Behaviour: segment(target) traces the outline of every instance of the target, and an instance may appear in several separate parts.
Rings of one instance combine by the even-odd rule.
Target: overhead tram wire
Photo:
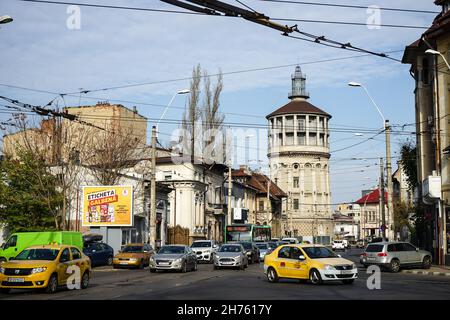
[[[358,9],[362,9],[367,10],[368,6],[357,5],[341,4],[327,3],[309,2],[305,1],[283,0],[254,0],[257,1],[265,2],[282,3],[287,4],[306,5],[313,6],[336,7],[341,8]],[[377,9],[384,11],[402,12],[417,13],[434,14],[438,14],[441,12],[428,10],[398,8],[380,7]]]

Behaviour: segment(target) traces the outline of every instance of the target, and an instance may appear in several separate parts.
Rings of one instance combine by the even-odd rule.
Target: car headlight
[[[174,262],[176,264],[181,263],[183,259],[184,258],[177,258],[179,259],[175,259]]]
[[[325,265],[324,268],[324,270],[335,270],[334,266],[330,265]]]
[[[0,267],[0,274],[4,274],[5,270],[5,268],[4,267]]]
[[[221,257],[216,254],[214,257],[215,260],[219,260],[220,258]]]
[[[31,274],[34,274],[43,272],[47,270],[47,267],[40,267],[36,268],[33,268],[31,272]]]
[[[356,269],[357,268],[356,264],[352,264],[352,269]]]

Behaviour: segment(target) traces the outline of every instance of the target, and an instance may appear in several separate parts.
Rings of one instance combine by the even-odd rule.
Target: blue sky
[[[358,55],[358,53],[329,48],[284,37],[277,31],[239,19],[92,8],[81,7],[81,29],[72,31],[66,27],[67,6],[30,3],[13,0],[2,0],[0,4],[0,14],[12,15],[15,21],[0,28],[0,83],[60,93],[137,83],[183,78],[189,77],[193,66],[199,63],[211,73],[215,73],[219,68],[224,72],[293,64]],[[365,57],[325,63],[308,64],[301,67],[307,76],[307,88],[311,95],[310,102],[333,115],[330,126],[354,128],[354,133],[358,132],[357,128],[381,129],[383,122],[362,89],[349,88],[346,83],[353,81],[364,83],[392,124],[414,123],[414,84],[409,72],[409,66],[377,57]],[[295,67],[287,67],[224,76],[224,90],[221,102],[221,110],[226,113],[226,122],[265,124],[265,116],[288,101],[287,96],[290,89],[290,77]],[[358,161],[345,159],[356,157],[377,158],[385,155],[384,135],[379,135],[376,139],[352,148],[332,154],[331,164],[333,203],[358,200],[361,190],[376,185],[378,174],[376,160]],[[383,27],[378,30],[370,30],[364,26],[349,26],[305,23],[298,25],[302,30],[379,52],[400,50],[420,37],[422,29],[396,29]],[[297,5],[245,0],[246,4],[271,17],[366,22],[368,15],[366,10]],[[85,95],[113,102],[117,99],[155,104],[166,105],[176,91],[188,87],[189,81],[178,81],[92,93]],[[334,1],[327,2],[415,9],[439,10],[431,0],[365,1]],[[429,26],[435,17],[431,14],[400,13],[383,11],[380,23]],[[0,86],[0,94],[32,104],[43,105],[56,96]],[[178,10],[157,0],[115,1],[92,0],[84,2],[92,3]],[[352,134],[331,131],[331,150],[337,150],[369,138],[370,134],[359,137]],[[140,113],[149,118],[160,118],[164,108],[133,103],[122,103],[128,107],[137,106]],[[186,97],[178,96],[166,114],[165,119],[180,119]],[[392,140],[393,157],[400,144],[412,135],[393,135]],[[80,98],[66,97],[64,103],[60,98],[59,105],[78,105]],[[159,130],[169,134],[177,125],[162,124]],[[98,101],[81,96],[81,105],[93,104]],[[0,119],[7,120],[11,116],[0,112]],[[244,113],[252,116],[243,117],[228,113]],[[402,51],[391,55],[401,59]],[[415,127],[406,127],[405,130],[413,131]]]

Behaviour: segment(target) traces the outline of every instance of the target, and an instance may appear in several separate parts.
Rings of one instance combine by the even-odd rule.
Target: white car
[[[218,247],[214,240],[197,240],[192,243],[191,248],[197,256],[197,261],[204,261],[209,263],[213,263],[214,259],[214,255],[215,255]]]
[[[280,241],[287,241],[291,244],[298,244],[299,242],[300,241],[296,238],[284,238]]]
[[[344,241],[342,240],[334,240],[332,244],[332,249],[336,251],[337,250],[344,250],[346,249],[346,245]]]

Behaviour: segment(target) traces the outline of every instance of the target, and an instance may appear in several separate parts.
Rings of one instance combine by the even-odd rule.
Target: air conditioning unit
[[[423,181],[422,186],[422,191],[423,199],[425,203],[433,203],[441,198],[441,177],[439,176],[428,176],[428,178]]]

